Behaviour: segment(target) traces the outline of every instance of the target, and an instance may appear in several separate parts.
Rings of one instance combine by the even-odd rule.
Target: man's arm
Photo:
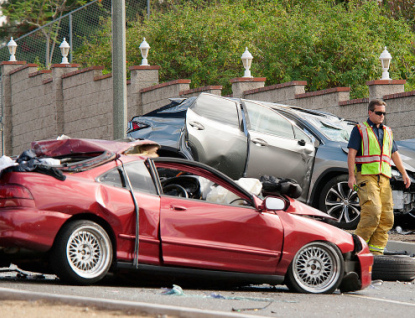
[[[355,170],[355,159],[357,154],[357,150],[352,148],[349,148],[348,157],[348,161],[347,159],[348,165],[349,177],[348,181],[348,185],[350,189],[353,189],[354,185],[356,185]]]
[[[402,175],[406,188],[410,188],[409,187],[411,183],[409,176],[407,174],[406,170],[404,169],[402,161],[398,151],[394,151],[396,152],[392,153],[391,157],[394,163]]]

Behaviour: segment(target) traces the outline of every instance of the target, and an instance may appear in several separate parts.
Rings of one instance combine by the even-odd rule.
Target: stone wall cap
[[[195,93],[199,92],[203,92],[211,90],[222,90],[223,88],[224,87],[220,85],[214,86],[215,85],[212,85],[208,86],[200,87],[188,90],[182,91],[179,92],[179,95],[186,95]]]
[[[101,72],[104,68],[104,66],[92,66],[83,69],[70,72],[67,73],[62,75],[62,78],[65,78],[73,76],[79,74],[92,71],[99,70],[97,71],[101,70]]]
[[[24,64],[21,66],[15,69],[10,71],[8,74],[11,75],[18,72],[31,67],[38,67],[38,65],[33,63],[28,63],[30,64]],[[19,65],[18,63],[17,65]]]
[[[1,65],[23,65],[27,63],[26,61],[2,61],[0,64]]]
[[[33,77],[44,74],[52,73],[52,71],[50,70],[40,70],[36,72],[34,72],[29,74],[29,77]]]
[[[52,82],[53,82],[53,78],[48,78],[43,80],[42,79],[42,84],[44,84],[44,85],[49,83]]]
[[[191,82],[191,80],[187,79],[179,79],[177,80],[176,80],[159,84],[144,88],[140,90],[140,93],[144,93],[150,91],[160,88],[174,85],[181,84],[190,84]]]
[[[287,82],[263,87],[250,90],[244,91],[244,95],[252,94],[262,92],[288,87],[297,86],[305,86],[307,85],[307,81],[290,81],[292,82]]]
[[[339,104],[339,106],[345,106],[354,104],[358,104],[365,103],[365,104],[369,103],[369,98],[359,98],[361,99],[356,99],[344,101],[340,101]]]
[[[336,93],[341,92],[350,92],[351,88],[349,87],[334,87],[336,88],[332,88],[318,91],[309,92],[301,94],[297,94],[296,93],[295,98],[304,98],[318,96],[323,95]]]
[[[103,80],[109,78],[113,77],[112,76],[112,73],[108,73],[103,75],[97,76],[95,76],[93,80],[96,81]]]
[[[366,85],[370,86],[377,85],[404,85],[406,82],[406,80],[372,80],[374,81],[370,81],[366,82]]]
[[[246,82],[264,82],[266,81],[266,77],[237,77],[239,78],[234,78],[230,80],[231,83]]]
[[[148,66],[140,65],[134,65],[129,67],[129,70],[158,70],[162,67],[158,65],[146,65]]]
[[[406,97],[415,96],[415,91],[407,91],[409,92],[404,92],[392,94],[387,95],[383,96],[383,98],[384,100],[398,98],[402,98]]]
[[[52,64],[51,68],[76,68],[80,67],[80,64]]]

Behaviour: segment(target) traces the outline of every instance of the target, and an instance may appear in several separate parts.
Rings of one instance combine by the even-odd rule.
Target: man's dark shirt
[[[357,150],[357,155],[355,156],[361,156],[362,154],[361,144],[362,142],[361,135],[356,125],[352,130],[348,145],[348,148],[351,148]],[[373,122],[372,123],[368,117],[367,121],[371,128],[372,127],[376,137],[378,137],[377,138],[379,142],[381,150],[383,146],[383,136],[384,138],[383,124],[380,124],[378,129],[376,126]],[[395,141],[393,141],[392,152],[393,153],[397,151],[398,149],[397,145],[396,145]],[[357,171],[361,171],[361,164],[356,164],[357,170]]]

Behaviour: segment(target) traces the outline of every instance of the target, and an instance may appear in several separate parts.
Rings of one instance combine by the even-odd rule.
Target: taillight
[[[139,130],[150,126],[144,123],[132,121],[131,123],[130,121],[130,128],[132,131]]]
[[[28,189],[23,186],[14,184],[9,184],[5,185],[0,185],[0,199],[28,199],[33,200],[33,199],[32,195]]]

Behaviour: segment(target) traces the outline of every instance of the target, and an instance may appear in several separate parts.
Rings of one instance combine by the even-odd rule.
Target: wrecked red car
[[[207,165],[178,158],[157,158],[158,145],[149,141],[121,142],[79,139],[65,139],[34,142],[29,152],[22,155],[1,171],[0,188],[0,252],[6,255],[11,250],[28,251],[43,255],[61,281],[77,284],[91,284],[100,280],[110,271],[126,270],[160,272],[181,276],[210,277],[213,281],[219,277],[239,280],[241,284],[252,283],[286,284],[292,291],[310,293],[332,293],[338,288],[343,291],[360,290],[370,285],[373,258],[365,242],[358,237],[318,220],[328,215],[282,194],[264,197],[258,190],[258,180],[244,180],[255,185],[257,194],[253,194],[243,182],[237,182]]]

